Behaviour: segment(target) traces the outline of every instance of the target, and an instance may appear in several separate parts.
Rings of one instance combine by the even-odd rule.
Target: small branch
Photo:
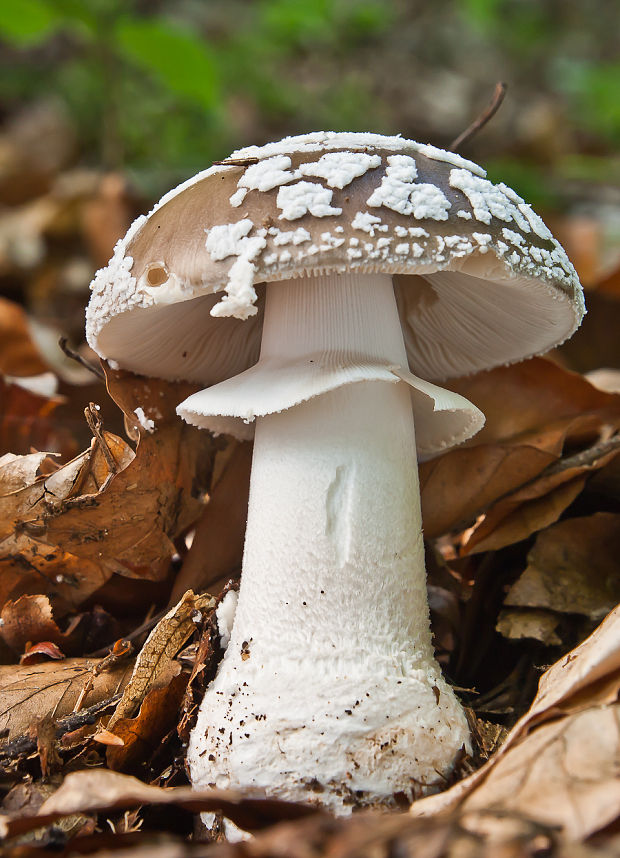
[[[84,410],[85,417],[88,425],[99,446],[112,474],[117,474],[120,468],[108,446],[102,431],[103,423],[97,407],[94,403],[90,402]]]
[[[94,724],[99,717],[115,706],[123,695],[119,693],[112,697],[98,703],[78,713],[70,715],[58,720],[56,728],[56,739],[60,738],[65,734],[86,725]],[[35,752],[37,748],[37,741],[27,736],[21,736],[0,747],[0,761],[9,761]]]
[[[112,669],[117,666],[118,662],[132,653],[133,647],[130,641],[126,639],[121,639],[116,641],[112,648],[104,658],[97,664],[92,669],[89,676],[81,690],[73,709],[73,713],[79,712],[82,708],[83,702],[93,689],[95,678],[104,671]]]
[[[473,122],[456,138],[452,142],[448,148],[452,151],[457,151],[462,144],[476,134],[495,114],[503,102],[507,89],[507,85],[499,81],[496,85],[492,100],[488,106],[478,118]]]
[[[102,369],[86,360],[85,358],[69,346],[67,337],[62,336],[58,341],[58,345],[62,352],[68,357],[87,369],[99,378],[103,380],[105,379],[105,375]]]
[[[219,161],[212,161],[213,165],[236,166],[249,166],[255,164],[259,162],[259,158],[255,157],[250,157],[239,159],[229,158]]]
[[[166,607],[158,613],[147,619],[138,627],[129,634],[122,639],[132,645],[140,636],[154,628],[157,624],[165,615],[168,611],[170,607]],[[110,652],[110,647],[106,646],[94,652],[88,653],[88,657],[106,657]]]
[[[598,443],[572,456],[562,458],[551,464],[531,482],[535,481],[553,474],[577,467],[581,467],[591,465],[608,453],[620,448],[620,435],[615,435],[605,440]]]

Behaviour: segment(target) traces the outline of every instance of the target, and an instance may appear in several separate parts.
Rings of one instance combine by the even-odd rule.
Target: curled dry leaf
[[[56,644],[48,641],[42,641],[35,644],[29,645],[20,658],[20,664],[24,665],[33,665],[38,664],[50,659],[55,660],[61,660],[65,658],[65,655]]]
[[[620,782],[617,777],[616,761],[620,752],[620,709],[617,702],[620,685],[620,605],[603,622],[583,643],[552,666],[541,678],[537,695],[529,711],[517,723],[498,752],[480,769],[442,794],[422,799],[413,805],[411,811],[415,816],[428,816],[457,810],[461,813],[515,813],[560,829],[571,838],[583,839],[618,819],[620,806]]]
[[[615,436],[607,442],[596,445],[580,454],[562,459],[555,463],[532,482],[494,504],[470,532],[462,548],[463,555],[498,549],[522,540],[556,522],[564,511],[581,492],[588,477],[611,462],[620,452],[620,436]],[[607,609],[613,607],[614,601]]]
[[[594,620],[601,620],[620,600],[620,580],[618,576],[618,559],[620,555],[620,515],[600,512],[587,517],[567,519],[552,526],[539,534],[527,558],[528,566],[509,591],[505,601],[506,606],[549,609],[557,612],[582,614]]]
[[[13,837],[47,824],[59,818],[78,813],[117,810],[137,807],[141,805],[178,806],[194,812],[221,810],[240,827],[250,831],[264,828],[277,822],[304,818],[318,813],[314,807],[271,799],[245,797],[241,793],[213,789],[195,790],[190,787],[163,788],[146,784],[134,777],[102,769],[94,769],[69,774],[59,788],[40,808],[37,814],[19,817],[0,816],[0,837]]]
[[[116,723],[122,719],[131,717],[140,706],[148,691],[155,688],[166,686],[178,672],[179,665],[173,661],[176,654],[196,629],[194,614],[214,607],[215,599],[208,595],[196,595],[191,591],[187,591],[175,607],[168,612],[157,624],[148,637],[138,656],[130,679],[112,717],[107,725],[109,730],[114,730]]]
[[[110,697],[123,688],[129,677],[129,667],[125,664],[115,665],[113,669],[93,676],[93,668],[98,664],[97,660],[75,658],[56,662],[47,662],[31,667],[10,665],[0,666],[0,685],[2,692],[0,707],[0,730],[9,740],[26,734],[34,721],[48,714],[57,719],[72,713],[86,683],[92,680],[92,687],[84,704],[88,706]]]
[[[113,382],[114,393],[137,423],[136,415],[128,409],[139,401],[147,418],[156,421],[156,432],[142,432],[136,455],[123,440],[108,432],[98,430],[90,449],[49,476],[36,476],[32,469],[41,462],[28,456],[28,463],[4,462],[12,471],[5,489],[0,469],[0,577],[0,603],[25,593],[46,594],[59,612],[78,605],[115,574],[161,581],[166,575],[175,549],[173,540],[188,529],[203,509],[203,493],[208,484],[215,445],[210,435],[183,423],[173,412],[177,402],[184,394],[168,384],[119,373]],[[15,470],[19,464],[25,476],[16,489]]]
[[[500,500],[528,484],[559,459],[565,446],[590,446],[598,441],[602,431],[620,427],[620,395],[600,391],[579,375],[565,370],[543,358],[535,358],[512,366],[499,368],[449,383],[449,387],[474,402],[486,415],[486,426],[470,441],[438,458],[422,464],[420,468],[420,479],[425,536],[433,538],[454,529],[466,527]],[[534,491],[533,500],[564,483],[564,478],[555,477],[547,484],[542,484]],[[571,492],[566,487],[560,494],[564,503]],[[575,479],[585,471],[566,476]]]
[[[542,725],[530,733],[526,740],[515,746],[489,773],[485,781],[463,801],[462,810],[465,814],[480,812],[517,813],[546,825],[559,827],[570,840],[582,840],[614,822],[620,817],[620,781],[616,764],[620,753],[620,704],[594,707]]]
[[[159,581],[166,576],[175,549],[173,540],[186,531],[198,517],[203,508],[203,494],[209,484],[215,444],[210,434],[185,424],[175,414],[176,404],[189,387],[106,370],[110,392],[136,427],[139,422],[134,410],[142,408],[145,420],[153,420],[154,431],[141,430],[136,456],[130,464],[114,476],[106,490],[99,493],[92,503],[75,506],[47,522],[47,534],[63,549],[74,552],[84,561],[95,564],[108,579],[113,573]]]
[[[21,596],[17,601],[9,601],[5,604],[0,613],[0,635],[8,645],[18,654],[23,652],[27,642],[39,642],[45,640],[52,642],[62,647],[65,637],[57,625],[53,618],[52,608],[48,598],[42,595]]]
[[[106,755],[107,766],[112,770],[131,772],[139,768],[140,764],[149,760],[165,735],[175,728],[178,720],[178,714],[188,679],[188,674],[181,674],[179,663],[174,663],[178,675],[171,675],[172,664],[168,672],[168,680],[161,686],[152,688],[146,695],[135,718],[118,719],[113,725],[113,733],[121,741],[114,744],[110,742]]]
[[[54,531],[64,519],[78,511],[97,509],[112,476],[108,462],[99,442],[94,438],[90,449],[48,476],[39,476],[33,473],[33,467],[39,456],[38,468],[45,454],[32,454],[18,459],[3,457],[5,465],[0,472],[0,604],[25,593],[46,594],[59,609],[78,604],[104,583],[114,570],[106,555],[92,559],[85,556],[81,549],[88,534],[77,523],[63,546]],[[129,445],[111,433],[104,432],[101,440],[120,469],[126,469],[135,457]],[[111,521],[101,521],[100,532],[109,536]],[[22,475],[20,486],[16,476],[18,469]]]
[[[223,655],[217,617],[217,607],[231,590],[237,589],[237,583],[229,581],[214,601],[215,607],[201,611],[201,634],[193,655],[191,673],[189,677],[181,707],[177,730],[178,735],[184,745],[188,744],[191,731],[196,723],[199,705],[209,684],[216,674],[218,665]]]

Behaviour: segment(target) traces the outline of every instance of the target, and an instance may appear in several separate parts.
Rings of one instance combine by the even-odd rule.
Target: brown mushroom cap
[[[87,318],[87,336],[95,351],[132,371],[171,379],[184,378],[210,386],[255,364],[259,354],[264,283],[331,271],[392,273],[411,370],[431,381],[468,373],[544,352],[573,334],[584,313],[582,291],[572,265],[541,219],[509,188],[486,181],[483,170],[457,155],[400,138],[366,134],[320,132],[236,152],[226,164],[210,168],[166,195],[148,216],[137,221],[117,247],[109,266],[95,276]]]

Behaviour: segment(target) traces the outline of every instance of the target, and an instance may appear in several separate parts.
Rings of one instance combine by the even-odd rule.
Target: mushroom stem
[[[238,634],[253,636],[256,646],[267,647],[270,653],[311,650],[313,657],[330,658],[371,650],[377,656],[376,641],[384,640],[386,655],[406,658],[409,665],[429,656],[431,649],[426,603],[420,505],[414,427],[410,393],[407,384],[370,381],[346,385],[279,414],[257,418],[241,591],[236,623]],[[390,275],[340,276],[268,284],[261,359],[285,355],[293,359],[322,352],[326,363],[356,354],[406,366],[406,358]],[[266,627],[255,628],[260,615],[266,619]],[[275,609],[278,604],[284,608],[280,617]]]
[[[188,753],[193,782],[228,787],[259,787],[271,794],[302,801],[321,791],[320,801],[341,812],[352,802],[389,802],[395,793],[431,788],[449,769],[468,736],[464,716],[433,657],[429,627],[413,416],[408,385],[394,380],[350,383],[282,412],[257,419],[242,581],[231,641],[217,675],[205,697]],[[305,353],[328,363],[359,355],[360,360],[379,359],[407,367],[406,355],[390,276],[374,274],[325,276],[268,285],[261,360],[277,354],[298,361]]]

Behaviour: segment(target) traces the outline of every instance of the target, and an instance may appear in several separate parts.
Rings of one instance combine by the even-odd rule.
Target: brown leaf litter
[[[535,486],[533,481],[577,449],[586,449],[608,439],[620,429],[620,395],[599,390],[578,374],[570,372],[543,358],[535,358],[510,367],[502,367],[449,383],[449,387],[474,402],[486,415],[487,423],[477,436],[442,456],[419,466],[425,536],[430,538],[471,525],[481,515],[496,516],[498,525],[511,511],[510,507],[494,514],[492,506],[508,499],[517,507],[543,496],[559,486],[607,463],[620,448],[616,448],[576,467],[576,471],[553,477],[551,469]],[[564,488],[563,509],[569,502],[571,489]],[[529,526],[516,532],[516,540],[526,535]],[[541,527],[549,513],[545,511],[541,514]],[[524,489],[524,495],[515,499],[514,493]]]
[[[102,660],[75,658],[59,661],[51,661],[32,666],[0,665],[0,685],[2,692],[0,707],[0,730],[9,740],[25,735],[34,721],[46,715],[59,719],[73,712],[78,702],[84,707],[112,697],[123,689],[130,676],[131,664],[121,663],[113,665],[111,669],[95,673],[95,669]],[[91,687],[85,700],[82,692],[87,682]]]
[[[524,858],[537,854],[593,858],[606,853],[593,848],[580,853],[576,842],[593,836],[617,821],[620,805],[620,782],[617,776],[620,728],[620,607],[611,613],[591,637],[551,667],[541,679],[538,694],[528,713],[515,726],[498,752],[480,770],[443,793],[416,801],[409,814],[360,813],[349,820],[335,819],[313,808],[218,791],[152,787],[128,776],[104,770],[83,771],[68,775],[60,788],[35,811],[4,816],[0,821],[5,836],[11,838],[70,815],[125,810],[139,806],[172,804],[194,811],[218,810],[241,827],[258,833],[251,843],[213,845],[200,850],[200,854],[234,858],[282,855],[303,858],[325,855],[372,858],[396,854],[418,858],[501,856]],[[192,855],[193,847],[179,843],[172,855]],[[288,819],[298,819],[295,823],[272,825]]]
[[[196,595],[191,591],[187,591],[176,606],[161,619],[150,634],[137,657],[132,674],[107,728],[112,731],[117,721],[131,717],[139,707],[149,690],[167,685],[178,672],[173,666],[175,656],[196,629],[196,623],[200,621],[202,612],[207,611],[215,606],[215,599],[208,594]]]
[[[121,402],[129,395],[134,403],[141,400],[146,414],[158,415],[157,432],[141,432],[136,454],[124,440],[98,427],[95,408],[89,409],[95,433],[90,449],[48,475],[40,472],[47,455],[41,452],[19,457],[9,454],[0,461],[0,604],[26,594],[47,594],[55,610],[63,613],[80,604],[114,574],[157,580],[166,576],[175,550],[174,539],[186,531],[202,510],[201,487],[207,486],[213,445],[209,435],[172,418],[174,405],[169,392],[171,386],[123,374],[113,380],[114,391]],[[139,423],[132,409],[134,425]]]
[[[541,677],[538,693],[530,709],[513,728],[499,751],[481,768],[443,793],[422,799],[413,805],[411,811],[415,816],[430,816],[456,810],[463,814],[516,813],[543,824],[560,828],[567,839],[582,840],[617,820],[620,812],[620,781],[617,767],[620,756],[620,707],[618,701],[620,686],[620,605],[604,621],[589,638],[555,664]]]

